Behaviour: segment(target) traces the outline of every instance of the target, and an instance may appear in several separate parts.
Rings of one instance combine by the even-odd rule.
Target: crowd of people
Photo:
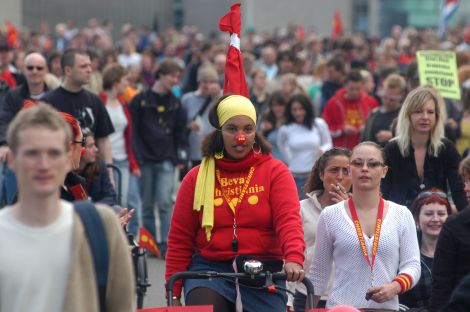
[[[315,304],[328,307],[345,304],[374,311],[397,311],[399,303],[424,311],[456,311],[457,301],[465,298],[457,288],[470,272],[468,249],[468,207],[470,196],[470,163],[467,157],[470,147],[470,28],[448,29],[443,40],[434,30],[393,27],[389,36],[381,39],[346,33],[336,40],[293,26],[271,33],[258,33],[252,29],[243,34],[241,46],[250,97],[222,94],[228,42],[226,35],[202,35],[194,26],[157,32],[124,24],[117,39],[112,37],[112,24],[91,19],[86,27],[80,29],[71,22],[56,25],[52,33],[44,22],[36,31],[21,30],[14,42],[0,35],[0,115],[1,205],[18,210],[27,201],[21,183],[29,183],[17,168],[20,155],[8,139],[8,128],[16,116],[43,101],[66,115],[72,125],[70,169],[59,186],[62,198],[71,201],[83,199],[129,209],[120,214],[129,231],[137,235],[141,225],[156,239],[162,257],[166,258],[166,278],[179,271],[238,271],[238,256],[249,255],[265,261],[265,269],[285,271],[294,294],[288,298],[285,292],[267,293],[242,280],[236,287],[228,281],[187,280],[176,285],[174,303],[180,305],[182,291],[187,305],[213,304],[216,311],[285,311],[305,311],[306,293],[300,282],[304,278],[312,279],[316,292]],[[444,99],[433,86],[420,86],[415,53],[420,50],[456,51],[461,100]],[[0,212],[0,231],[5,222]],[[2,215],[13,219],[15,213]],[[0,300],[4,295],[0,282]]]

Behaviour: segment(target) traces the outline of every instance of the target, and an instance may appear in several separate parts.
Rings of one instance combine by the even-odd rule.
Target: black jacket
[[[464,277],[470,273],[470,208],[468,207],[455,215],[450,216],[444,224],[440,233],[435,252],[433,267],[433,282],[431,302],[431,311],[439,311],[446,303],[450,298],[452,293]],[[470,295],[467,292],[467,299]],[[446,310],[450,312],[456,310]]]
[[[23,106],[25,101],[31,98],[30,92],[28,87],[26,83],[13,89],[9,90],[5,96],[0,108],[0,145],[6,144],[6,135],[7,129],[9,124],[20,110],[21,110]],[[47,92],[47,87],[48,86],[44,85],[44,91]]]
[[[414,150],[410,146],[410,151],[408,156],[404,158],[401,154],[396,140],[389,141],[385,147],[385,160],[386,164],[389,168],[386,176],[382,181],[381,188],[384,198],[402,205],[410,206],[413,200],[421,190],[436,187],[447,192],[447,184],[449,184],[451,192],[452,198],[458,210],[465,208],[468,204],[464,190],[464,184],[461,177],[458,172],[460,157],[453,143],[447,139],[443,139],[443,145],[437,157],[427,154],[424,163],[424,180],[422,185],[418,176],[414,156]]]
[[[323,84],[321,88],[321,105],[322,111],[326,103],[331,97],[335,95],[336,91],[337,91],[343,87],[343,84],[338,83],[326,80]]]
[[[466,312],[470,311],[470,273],[462,282],[453,293],[449,302],[441,311],[444,312]]]
[[[134,146],[136,151],[136,157],[140,163],[149,162],[157,163],[162,161],[169,160],[176,164],[185,162],[187,158],[188,134],[186,127],[186,114],[179,100],[170,92],[164,95],[160,95],[150,89],[135,96],[130,105],[130,112],[132,117]]]

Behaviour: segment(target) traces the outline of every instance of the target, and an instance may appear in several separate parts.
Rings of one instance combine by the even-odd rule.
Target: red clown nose
[[[243,134],[238,134],[235,136],[235,140],[239,146],[240,145],[241,145],[245,143],[246,141],[246,136]]]
[[[81,148],[81,157],[85,156],[86,152],[86,150],[83,146],[83,148]]]

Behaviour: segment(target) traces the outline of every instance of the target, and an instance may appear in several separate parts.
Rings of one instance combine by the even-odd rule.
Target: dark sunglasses
[[[447,199],[447,195],[443,192],[428,191],[424,191],[420,193],[419,193],[416,199],[418,201],[420,201],[429,197],[435,195],[444,199]]]
[[[378,160],[370,159],[366,161],[366,160],[358,158],[358,159],[351,160],[350,165],[357,168],[363,168],[365,163],[366,165],[367,163],[367,167],[371,169],[374,169],[380,166],[384,166],[384,164]]]
[[[26,66],[26,69],[30,71],[34,70],[35,68],[37,71],[41,71],[44,70],[45,67],[41,66],[35,66],[30,65]]]
[[[86,145],[86,139],[84,136],[81,141],[73,141],[74,144],[79,144],[82,146],[80,147],[85,147]]]

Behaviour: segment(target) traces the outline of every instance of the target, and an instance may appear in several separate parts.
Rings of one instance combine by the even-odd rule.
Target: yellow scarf
[[[214,225],[214,199],[215,177],[215,160],[213,156],[203,158],[198,172],[194,196],[193,209],[199,213],[203,209],[203,214],[201,227],[205,229],[207,241],[210,241],[211,237],[211,232]],[[250,100],[243,96],[237,95],[230,95],[218,104],[217,113],[220,127],[224,125],[226,121],[235,116],[242,115],[246,116],[253,120],[256,126],[256,111]]]

